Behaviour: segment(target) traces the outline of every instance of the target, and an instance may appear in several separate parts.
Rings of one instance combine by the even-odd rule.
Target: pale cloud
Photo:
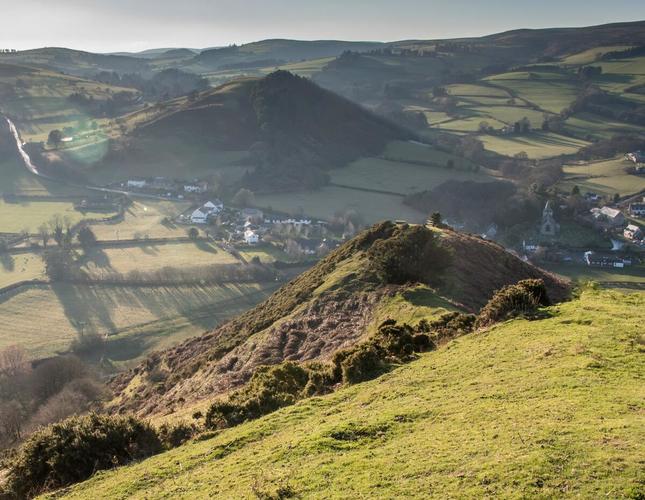
[[[371,40],[387,41],[410,38],[443,38],[481,35],[521,27],[576,26],[645,19],[645,2],[632,0],[568,0],[514,0],[450,0],[292,0],[59,0],[55,2],[40,0],[0,0],[0,46],[23,49],[44,46],[63,46],[96,51],[140,50],[152,47],[171,46],[205,47],[270,38]]]

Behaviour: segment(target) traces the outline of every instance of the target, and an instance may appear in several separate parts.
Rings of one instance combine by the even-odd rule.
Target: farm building
[[[592,208],[591,212],[594,218],[595,219],[600,222],[605,222],[612,226],[617,227],[621,226],[625,224],[625,218],[621,211],[607,206],[600,208]]]

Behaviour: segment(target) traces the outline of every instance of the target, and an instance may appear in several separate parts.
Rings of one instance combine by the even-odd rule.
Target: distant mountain
[[[508,253],[500,245],[472,236],[447,230],[435,233],[427,229],[383,223],[362,233],[333,252],[311,269],[281,289],[260,305],[214,331],[187,341],[176,347],[156,354],[133,371],[121,375],[111,384],[116,395],[112,408],[120,413],[133,412],[143,415],[166,414],[178,404],[186,405],[210,399],[247,381],[257,366],[277,364],[285,360],[300,361],[330,358],[335,351],[354,344],[364,337],[375,322],[394,313],[393,305],[398,299],[412,308],[428,304],[450,310],[474,311],[483,306],[497,289],[527,278],[543,278],[552,300],[561,300],[569,294],[566,283]],[[374,256],[379,254],[378,249],[388,249],[394,261],[409,261],[402,284],[383,278],[376,272],[377,264]],[[418,236],[427,239],[423,251],[419,247]],[[167,380],[163,385],[148,381],[156,378]],[[452,256],[442,262],[442,253]],[[423,288],[409,284],[421,281]],[[435,244],[430,242],[437,233]]]
[[[141,58],[119,55],[100,54],[64,48],[48,47],[38,49],[19,51],[15,53],[0,53],[0,62],[29,65],[84,77],[92,76],[101,71],[115,71],[121,73],[145,73],[150,70],[148,62]]]
[[[247,176],[245,184],[257,190],[294,189],[317,186],[325,182],[325,171],[335,167],[340,167],[358,158],[379,154],[391,140],[411,138],[411,134],[403,129],[349,101],[319,87],[310,81],[283,71],[279,71],[260,79],[243,79],[202,94],[179,109],[143,125],[136,129],[131,138],[136,146],[137,138],[192,147],[200,150],[227,151],[248,150],[256,170]]]
[[[233,64],[247,63],[257,60],[269,60],[289,62],[328,57],[335,57],[348,50],[361,52],[385,46],[383,42],[353,42],[329,40],[311,41],[304,41],[280,39],[270,39],[241,45],[205,50],[194,58],[194,62],[202,66],[214,69]]]
[[[175,57],[179,56],[184,57],[190,57],[199,53],[202,49],[188,48],[155,48],[137,52],[117,52],[109,54],[111,55],[116,55],[141,58],[151,58],[151,59],[163,57]]]

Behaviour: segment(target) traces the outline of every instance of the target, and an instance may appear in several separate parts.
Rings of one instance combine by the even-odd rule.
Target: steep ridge
[[[222,327],[186,342],[172,349],[152,355],[144,364],[116,378],[111,385],[116,396],[111,405],[115,412],[134,412],[141,415],[169,414],[184,406],[210,399],[246,382],[258,366],[279,363],[286,360],[302,361],[330,358],[335,351],[354,344],[370,332],[378,322],[411,309],[422,310],[430,317],[449,310],[473,311],[484,305],[497,288],[528,278],[543,278],[552,300],[561,300],[569,294],[567,284],[505,252],[503,248],[475,237],[447,230],[439,231],[386,222],[367,230],[329,255],[314,267],[282,288],[263,303]],[[394,249],[396,264],[402,266],[400,255],[414,255],[419,245],[407,237],[411,234],[418,234],[436,243],[436,248],[450,256],[444,261],[440,252],[421,254],[412,271],[401,279],[384,279],[378,272],[377,250],[388,246]]]

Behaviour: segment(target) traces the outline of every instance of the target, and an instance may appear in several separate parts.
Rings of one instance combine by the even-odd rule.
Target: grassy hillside
[[[21,133],[23,140],[35,142],[46,141],[50,131],[54,129],[77,128],[84,123],[84,131],[75,138],[77,142],[92,142],[98,139],[98,131],[90,126],[90,122],[96,121],[98,125],[105,125],[106,119],[90,115],[86,108],[70,100],[69,96],[79,92],[99,103],[104,102],[121,92],[134,96],[136,92],[132,89],[108,85],[47,69],[4,63],[0,56],[0,111],[12,117]]]
[[[5,62],[11,64],[23,64],[67,73],[80,76],[92,76],[101,71],[134,72],[147,71],[149,62],[144,59],[129,56],[117,55],[97,54],[73,49],[54,47],[46,47],[37,49],[0,54],[0,62]]]
[[[501,497],[523,498],[584,497],[640,498],[643,494],[642,461],[644,436],[642,414],[642,325],[645,295],[586,290],[579,299],[549,309],[550,317],[539,321],[515,320],[460,339],[374,381],[347,388],[329,396],[307,400],[263,418],[220,433],[131,466],[97,475],[92,479],[55,497],[73,498],[106,497],[115,498],[204,498],[220,495],[239,498],[282,495],[317,498],[378,497],[448,498]]]

